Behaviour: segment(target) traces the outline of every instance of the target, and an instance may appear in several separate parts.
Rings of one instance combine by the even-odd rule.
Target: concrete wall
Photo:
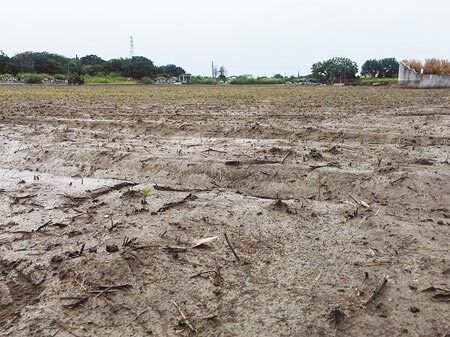
[[[439,75],[425,74],[421,74],[410,68],[402,62],[400,62],[399,73],[398,78],[398,82],[400,86],[415,88],[437,88],[450,87],[450,76]]]

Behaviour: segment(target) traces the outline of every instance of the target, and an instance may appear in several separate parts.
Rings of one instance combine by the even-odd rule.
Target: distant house
[[[437,88],[450,87],[450,76],[446,75],[425,74],[423,68],[420,73],[415,70],[411,68],[406,64],[400,61],[399,70],[398,81],[399,85],[404,87],[419,88]]]
[[[157,83],[155,84],[175,84],[177,82],[177,78],[173,77],[168,78],[161,76],[157,78],[155,82]]]
[[[178,82],[182,84],[190,84],[191,82],[191,74],[185,73],[187,74],[183,74],[179,76],[178,77],[177,83]]]

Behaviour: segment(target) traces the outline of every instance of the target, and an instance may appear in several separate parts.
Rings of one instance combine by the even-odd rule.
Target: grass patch
[[[258,78],[250,78],[242,76],[234,79],[229,82],[230,84],[245,85],[254,85],[263,84],[270,85],[279,84],[283,84],[287,81],[283,79],[273,78],[268,78],[264,77]]]
[[[372,85],[376,84],[381,85],[388,85],[397,84],[398,82],[398,78],[380,78],[372,77],[369,77],[365,78],[361,78],[360,80],[360,84],[363,85]]]
[[[85,75],[84,79],[86,84],[135,84],[138,82],[137,81],[130,77],[124,77],[117,74],[108,74],[106,75],[97,75],[93,76],[89,75]]]

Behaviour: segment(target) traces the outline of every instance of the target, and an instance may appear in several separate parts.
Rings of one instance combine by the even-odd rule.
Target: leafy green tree
[[[226,80],[227,78],[227,72],[225,67],[223,66],[221,66],[218,71],[218,79],[221,80]]]
[[[100,73],[103,73],[105,69],[105,66],[107,62],[101,58],[95,55],[87,55],[85,56],[80,58],[80,61],[83,69],[83,73],[89,75],[94,76]]]
[[[103,65],[107,62],[106,61],[99,57],[95,55],[87,55],[80,58],[81,65]]]
[[[16,55],[12,57],[11,61],[15,66],[16,67],[18,72],[23,73],[34,73],[35,71],[35,61],[33,55],[35,53],[29,52],[25,52]]]
[[[2,74],[7,73],[6,69],[10,61],[10,59],[4,52],[0,50],[0,74]]]
[[[126,77],[131,77],[135,79],[141,79],[144,77],[149,77],[153,78],[156,74],[157,69],[154,65],[152,61],[142,56],[135,56],[130,59],[127,59],[123,61],[122,75]]]
[[[383,77],[389,77],[387,78],[398,77],[399,65],[398,61],[394,58],[385,58],[380,60],[380,61],[382,68],[382,73]]]
[[[278,73],[274,75],[273,78],[280,79],[284,79],[284,76]]]
[[[11,60],[18,72],[23,73],[46,73],[51,75],[63,73],[66,71],[69,59],[63,56],[46,52],[33,52],[30,51],[18,54],[12,57]]]
[[[369,76],[374,77],[381,74],[382,72],[382,66],[379,60],[373,59],[369,59],[363,64],[361,74],[365,76]]]
[[[386,77],[388,78],[393,77],[397,77],[398,75],[399,64],[395,58],[386,58],[382,59],[372,59],[368,60],[363,64],[361,74],[366,76],[379,77]]]
[[[178,76],[186,73],[184,69],[181,67],[177,66],[173,64],[169,64],[167,65],[158,67],[157,71],[158,75],[161,75],[171,77],[176,77]]]
[[[35,52],[29,51],[18,54],[10,58],[0,50],[0,73],[9,73],[14,75],[21,74],[41,74],[58,75],[60,74],[69,75],[71,82],[80,84],[83,80],[84,74],[95,76],[99,75],[104,76],[111,74],[119,75],[125,77],[131,77],[138,80],[145,78],[147,82],[151,82],[159,74],[167,76],[178,76],[186,72],[184,69],[172,64],[170,64],[157,68],[150,59],[141,56],[137,56],[130,59],[117,58],[106,61],[95,55],[87,55],[81,58],[70,59],[63,56],[46,52]]]
[[[354,79],[358,70],[357,64],[353,61],[347,58],[336,57],[331,59],[313,64],[312,69],[312,76],[320,82],[325,83],[344,82],[350,79]]]
[[[104,67],[106,73],[113,73],[122,74],[124,64],[125,60],[122,58],[118,59],[112,59],[107,62]]]
[[[79,85],[84,84],[84,76],[83,74],[82,65],[80,60],[77,55],[75,59],[70,61],[68,68],[69,68],[68,73],[68,83],[70,84]]]

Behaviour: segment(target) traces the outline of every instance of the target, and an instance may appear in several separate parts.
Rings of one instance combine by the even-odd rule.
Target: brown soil
[[[450,90],[409,90],[369,88],[212,87],[176,87],[103,86],[78,88],[0,87],[0,336],[446,336],[450,331],[450,251]],[[151,187],[151,194],[145,200],[140,192]]]

